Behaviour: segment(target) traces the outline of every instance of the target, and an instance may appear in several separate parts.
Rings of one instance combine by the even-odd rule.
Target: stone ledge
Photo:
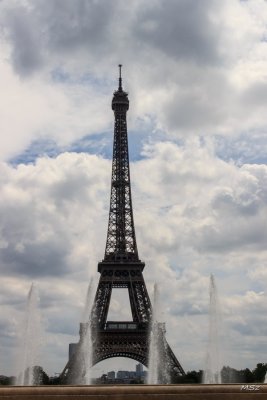
[[[267,400],[267,384],[232,384],[230,385],[118,385],[114,386],[110,385],[84,386],[35,386],[31,387],[5,386],[0,387],[0,400],[18,400],[22,399],[26,400],[53,400],[57,399],[76,400],[132,400],[200,400],[236,400],[241,399],[246,400],[263,399]]]

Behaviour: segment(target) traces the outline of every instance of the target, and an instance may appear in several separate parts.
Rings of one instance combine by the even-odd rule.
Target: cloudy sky
[[[167,327],[167,339],[185,370],[203,368],[208,338],[209,275],[214,274],[220,296],[223,364],[237,368],[254,367],[257,362],[267,362],[267,112],[267,2],[263,0],[129,0],[1,0],[0,5],[0,128],[0,277],[1,281],[0,336],[0,374],[14,374],[14,361],[28,291],[32,282],[38,286],[44,331],[44,343],[40,363],[49,374],[62,371],[67,361],[68,343],[76,341],[88,284],[91,277],[97,277],[97,262],[103,258],[108,216],[113,132],[112,95],[117,86],[118,63],[123,63],[123,88],[129,92],[130,106],[128,118],[133,204],[139,255],[146,264],[144,275],[151,297],[154,282],[160,282],[161,302]],[[127,302],[120,303],[121,293],[114,292],[109,318],[129,319]],[[98,364],[98,371],[105,370],[105,366]],[[117,367],[125,365],[121,360]]]

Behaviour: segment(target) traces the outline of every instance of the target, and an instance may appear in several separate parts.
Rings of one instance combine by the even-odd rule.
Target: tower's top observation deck
[[[124,90],[123,92],[122,84],[121,69],[122,65],[120,63],[119,66],[119,85],[118,90],[114,92],[114,95],[112,101],[112,110],[120,112],[121,111],[125,111],[125,112],[129,109],[129,105],[128,92],[127,94]]]

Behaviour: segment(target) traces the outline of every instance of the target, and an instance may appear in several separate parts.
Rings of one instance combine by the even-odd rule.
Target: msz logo
[[[242,385],[241,387],[241,391],[259,391],[261,386],[259,385]]]

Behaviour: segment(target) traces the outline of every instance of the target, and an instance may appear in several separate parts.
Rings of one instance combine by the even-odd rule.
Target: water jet
[[[39,309],[39,300],[36,286],[32,283],[31,287],[28,294],[27,302],[24,319],[20,330],[21,336],[19,340],[19,346],[17,362],[17,378],[15,384],[24,386],[37,385],[39,384],[38,377],[34,372],[34,367],[38,364],[38,360],[40,353],[42,338],[41,321]]]
[[[206,362],[203,379],[203,383],[208,384],[221,384],[221,366],[220,343],[220,310],[219,306],[218,295],[214,277],[211,273],[210,280],[209,295],[210,295],[209,318],[209,334],[207,354],[206,358]]]

